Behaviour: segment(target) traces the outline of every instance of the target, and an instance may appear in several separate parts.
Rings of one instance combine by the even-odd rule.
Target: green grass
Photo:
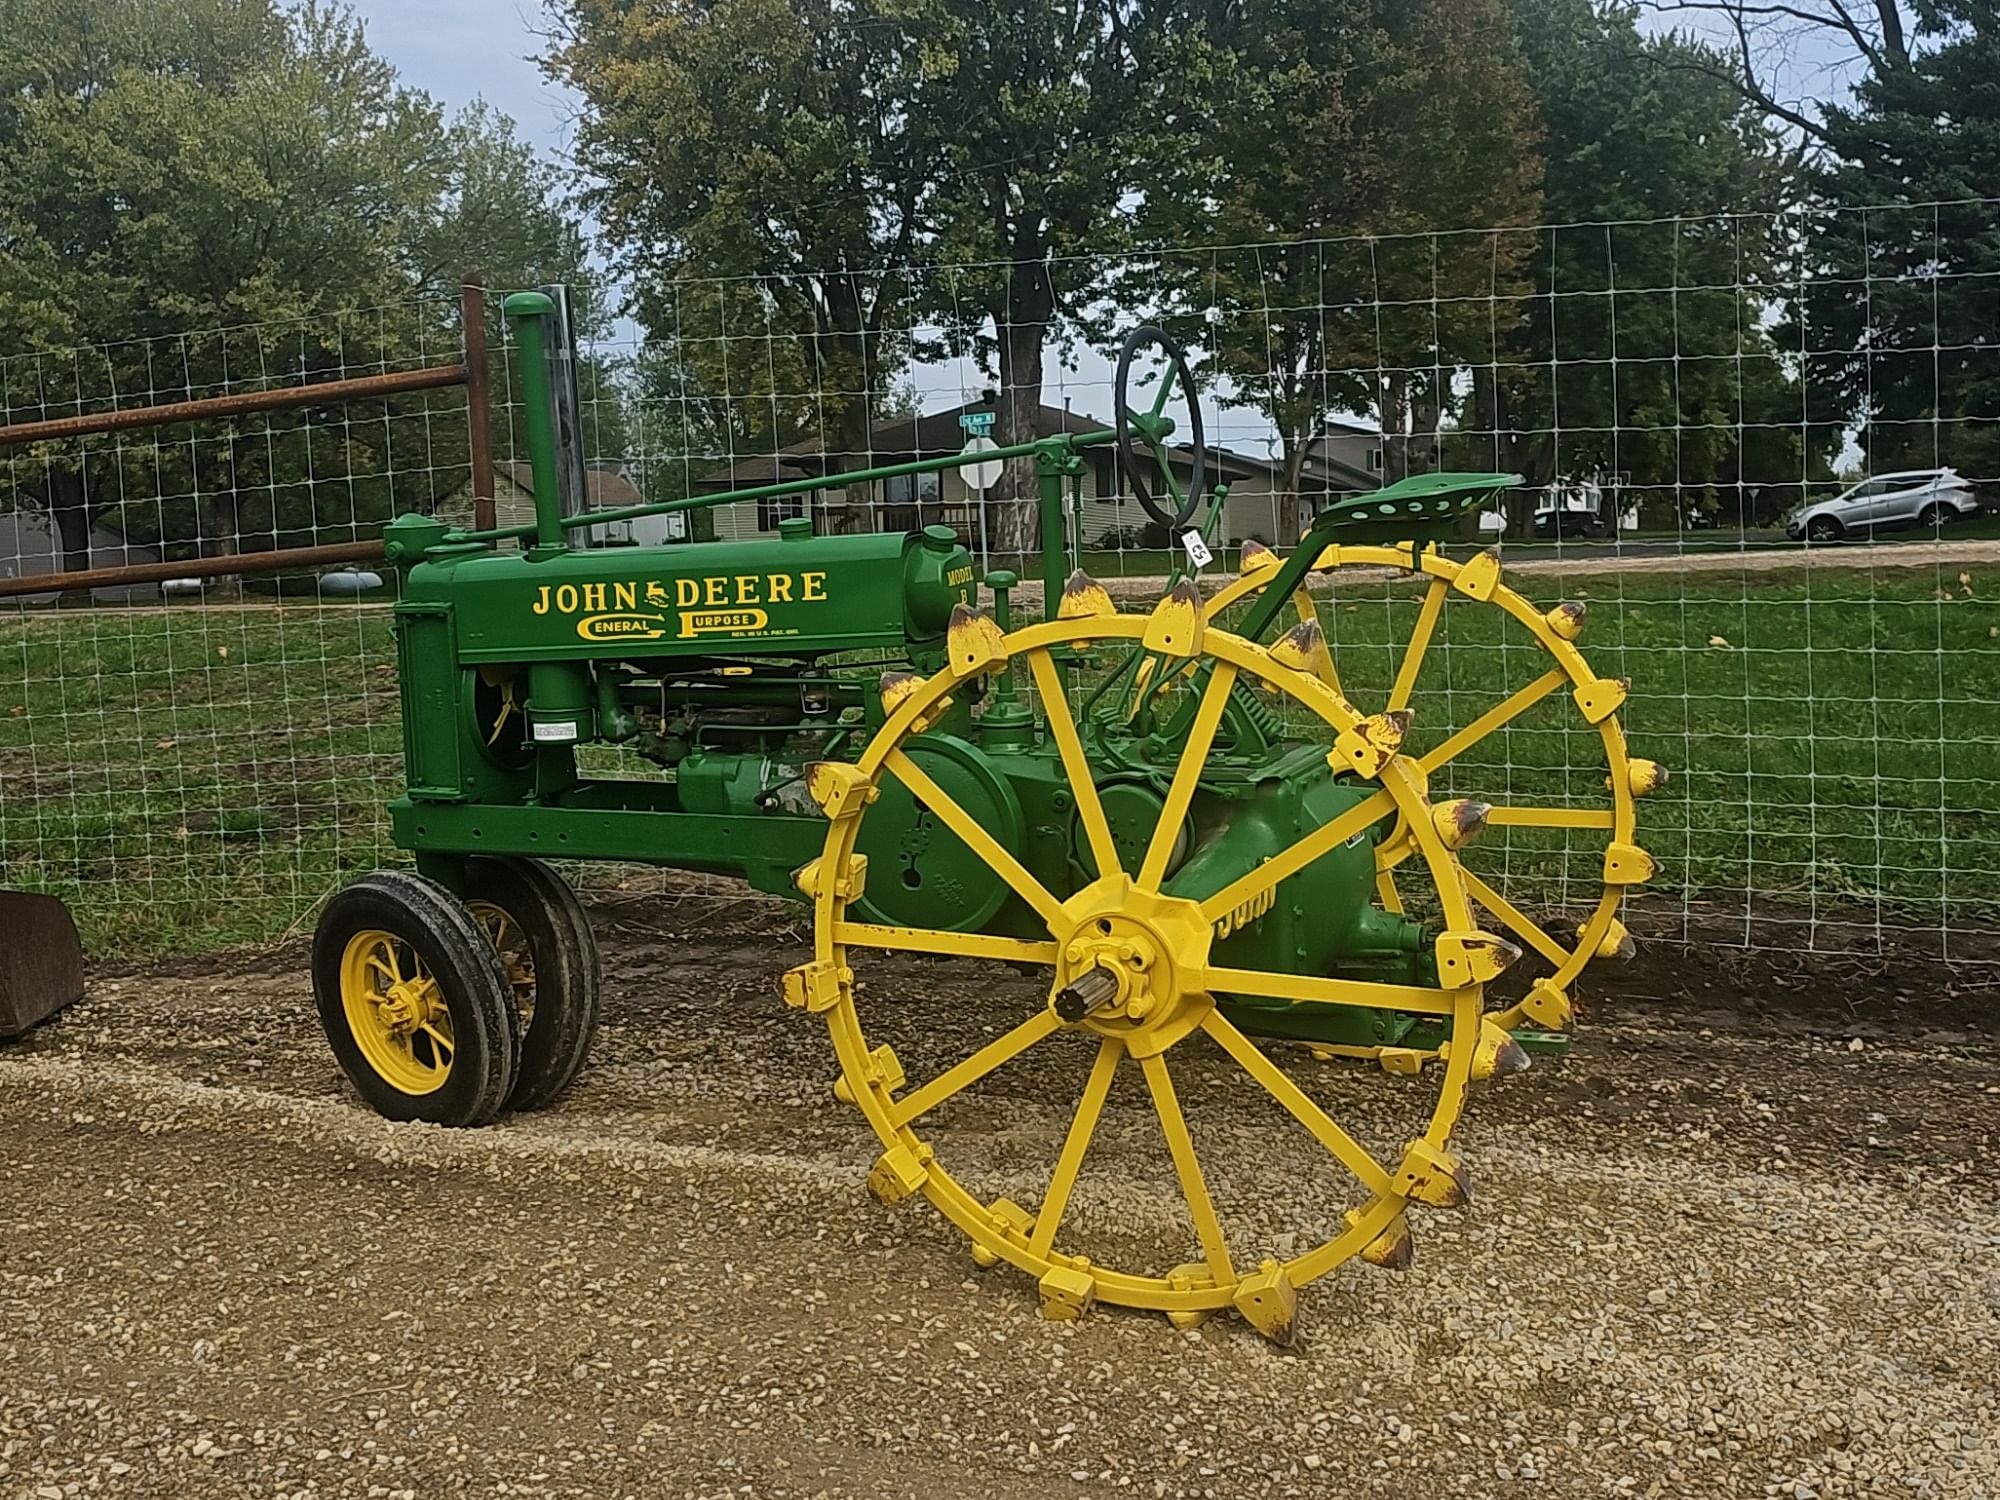
[[[400,783],[400,737],[388,616],[383,610],[305,607],[36,613],[0,623],[0,885],[46,891],[72,902],[94,955],[114,959],[274,939],[338,882],[391,857],[385,805]]]
[[[1633,679],[1624,721],[1635,753],[1667,763],[1674,780],[1641,807],[1641,841],[1666,865],[1661,889],[1719,902],[1812,900],[1823,914],[1928,924],[2000,913],[2000,844],[1989,823],[2000,774],[2000,569],[1936,570],[1834,571],[1639,574],[1520,581],[1542,603],[1581,593],[1592,608],[1582,647],[1602,675]],[[384,806],[400,787],[400,740],[387,611],[306,606],[34,613],[0,621],[0,885],[49,891],[73,902],[95,955],[134,958],[269,940],[285,933],[341,881],[393,858]],[[1601,749],[1560,695],[1461,757],[1433,790],[1520,804],[1601,800]],[[1545,668],[1528,635],[1488,607],[1453,600],[1418,685],[1415,749],[1434,742]],[[1321,607],[1349,696],[1378,703],[1392,680],[1420,595],[1408,581],[1343,584]],[[1496,827],[1473,849],[1473,865],[1542,901],[1583,895],[1602,839]]]
[[[1611,575],[1521,582],[1530,595],[1586,597],[1592,612],[1580,646],[1599,675],[1631,678],[1633,694],[1621,716],[1632,753],[1667,764],[1674,779],[1640,806],[1640,840],[1665,866],[1663,888],[1729,904],[1751,897],[1808,900],[1842,920],[1927,921],[2000,912],[2000,845],[1989,824],[2000,768],[2000,569],[1948,572],[1845,573]],[[1555,696],[1461,757],[1433,794],[1477,795],[1496,802],[1583,803],[1602,798],[1602,748],[1565,696]],[[1539,674],[1548,663],[1523,630],[1490,608],[1453,601],[1420,679],[1412,744],[1420,751]],[[1359,702],[1381,702],[1416,614],[1419,589],[1401,582],[1344,589],[1320,606],[1347,692]],[[1490,830],[1470,858],[1547,897],[1575,893],[1591,871],[1584,837],[1513,828]]]

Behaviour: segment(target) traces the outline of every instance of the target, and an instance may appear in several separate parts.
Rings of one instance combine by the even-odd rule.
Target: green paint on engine
[[[454,534],[432,518],[404,517],[388,529],[389,557],[408,571],[396,613],[408,790],[392,805],[395,834],[428,874],[456,886],[468,855],[495,854],[630,861],[742,876],[760,890],[793,896],[793,873],[820,853],[826,825],[804,790],[810,763],[856,755],[885,717],[878,684],[884,670],[937,671],[953,609],[977,599],[973,560],[950,532],[813,536],[809,520],[785,521],[775,538],[654,547],[568,547],[577,522],[543,505],[533,528]],[[1290,741],[1268,704],[1239,684],[1183,826],[1175,831],[1167,891],[1196,897],[1217,891],[1363,799],[1372,789],[1330,772],[1324,744]],[[961,687],[954,707],[905,749],[914,760],[1054,894],[1065,897],[1096,877],[1062,763],[1015,681]],[[1436,985],[1429,935],[1374,902],[1377,825],[1217,922],[1215,962],[1248,969]],[[894,779],[885,777],[860,833],[870,869],[859,915],[888,924],[1041,938],[1047,930],[999,876]],[[1071,698],[1113,836],[1127,868],[1136,868],[1155,831],[1204,678],[1131,697],[1131,654],[1064,658]],[[1350,1045],[1407,1044],[1419,1023],[1393,1012],[1222,997],[1251,1030]],[[1110,434],[1063,435],[1006,451],[1035,465],[1049,597],[1060,584],[1063,484],[1081,469],[1077,454]],[[1259,636],[1322,541],[1315,530],[1254,609],[1245,633]],[[950,462],[902,465],[839,478],[854,487]],[[554,491],[552,449],[535,447],[536,494]],[[669,502],[613,515],[652,513],[700,502]]]

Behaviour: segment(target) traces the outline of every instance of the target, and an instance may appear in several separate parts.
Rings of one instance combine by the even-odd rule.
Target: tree
[[[581,260],[580,240],[552,205],[547,173],[502,118],[479,106],[452,123],[426,95],[402,87],[347,10],[313,3],[283,10],[274,0],[14,0],[7,54],[0,58],[0,319],[43,345],[88,345],[68,363],[71,389],[48,390],[46,359],[9,361],[5,399],[15,420],[29,420],[41,403],[187,397],[262,381],[284,383],[431,356],[447,340],[457,279],[474,253],[504,280],[566,276]],[[86,566],[92,519],[133,492],[199,494],[200,505],[156,508],[162,539],[201,535],[217,550],[234,550],[252,504],[272,536],[320,521],[323,504],[353,520],[381,518],[398,501],[420,473],[433,487],[455,455],[434,453],[420,472],[380,450],[371,413],[349,412],[256,420],[202,431],[144,454],[128,443],[52,445],[37,456],[68,570]],[[379,409],[383,433],[415,405],[386,401]]]
[[[788,373],[782,400],[814,405],[836,470],[865,462],[872,407],[900,371],[906,355],[906,298],[932,173],[929,152],[908,110],[912,79],[922,66],[891,11],[848,0],[560,0],[547,71],[583,96],[576,155],[598,181],[584,196],[616,247],[614,264],[632,286],[634,312],[653,340],[674,343],[681,377],[694,376],[707,397],[735,400],[754,367]]]
[[[1508,0],[1541,125],[1545,218],[1554,226],[1529,236],[1530,296],[1495,304],[1499,346],[1489,366],[1472,366],[1470,422],[1453,445],[1458,461],[1523,473],[1526,485],[1511,501],[1517,525],[1525,521],[1537,491],[1557,479],[1629,476],[1664,521],[1717,486],[1741,486],[1743,413],[1768,406],[1787,376],[1768,326],[1791,184],[1784,147],[1735,88],[1712,73],[1724,65],[1700,45],[1678,37],[1641,38],[1626,11],[1601,9],[1590,0]]]
[[[620,247],[619,266],[635,283],[637,313],[655,338],[688,338],[690,303],[727,315],[736,303],[700,286],[705,279],[752,279],[772,310],[771,337],[800,340],[808,372],[839,432],[837,457],[867,452],[867,425],[900,373],[920,313],[939,321],[945,348],[975,354],[1000,377],[997,435],[1004,444],[1033,438],[1049,340],[1102,329],[1100,299],[1154,143],[1182,126],[1165,80],[1199,83],[1199,65],[1165,68],[1188,59],[1186,8],[1168,0],[1039,0],[1015,6],[935,0],[563,0],[550,70],[586,98],[579,157],[602,181],[589,200]],[[1016,551],[1034,545],[1030,478],[1020,465],[996,489],[999,546]],[[725,322],[713,335],[725,344],[736,336]]]
[[[1756,0],[1647,0],[1650,13],[1723,39],[1726,52],[1683,63],[1739,95],[1793,141],[1809,169],[1810,198],[1798,225],[1785,340],[1800,350],[1807,387],[1802,408],[1817,433],[1855,434],[1874,470],[1949,463],[1980,479],[2000,475],[2000,441],[1988,418],[2000,402],[2000,376],[1992,351],[2000,341],[2000,306],[1991,289],[2000,275],[2000,216],[1990,198],[2000,174],[2000,114],[1991,85],[2000,61],[2000,16],[1988,0],[1799,0],[1779,6]],[[1820,61],[1813,78],[1842,77],[1851,88],[1795,99],[1794,60],[1803,53]]]
[[[1255,408],[1275,428],[1282,467],[1277,530],[1286,541],[1299,535],[1299,473],[1335,410],[1380,412],[1388,480],[1428,466],[1458,368],[1482,355],[1490,337],[1481,297],[1510,286],[1520,272],[1511,240],[1497,257],[1491,234],[1437,234],[1468,227],[1532,223],[1540,202],[1532,107],[1497,1],[1251,0],[1230,14],[1215,109],[1174,192],[1152,203],[1155,233],[1168,240],[1176,227],[1227,250],[1165,256],[1169,294],[1189,342],[1211,348],[1223,404]]]
[[[2000,434],[1991,419],[2000,406],[2000,208],[1989,195],[2000,176],[2000,101],[1992,82],[2000,73],[2000,14],[1976,0],[1947,0],[1924,8],[1905,50],[1873,58],[1849,102],[1824,109],[1814,195],[1807,223],[1809,274],[1800,278],[1794,312],[1811,364],[1815,406],[1826,419],[1854,424],[1873,471],[1947,463],[1979,481],[2000,478]]]
[[[954,351],[972,350],[997,381],[995,438],[1003,447],[1036,437],[1048,349],[1075,340],[1108,341],[1112,320],[1105,297],[1116,285],[1121,253],[1134,248],[1136,212],[1161,186],[1157,166],[1178,152],[1197,124],[1197,106],[1212,78],[1214,47],[1197,8],[1166,0],[1024,0],[1005,6],[978,0],[911,0],[904,15],[927,62],[910,113],[937,164],[937,186],[927,203],[935,231],[930,302]],[[1005,553],[1038,548],[1033,465],[1016,460],[986,495],[993,511],[993,545]]]
[[[1880,80],[1914,70],[1913,33],[1921,28],[1896,0],[1638,0],[1641,14],[1672,23],[1698,45],[1653,56],[1652,63],[1663,71],[1696,76],[1734,91],[1776,125],[1794,133],[1809,151],[1832,146],[1828,113],[1817,98],[1798,95],[1792,75],[1798,58],[1808,56],[1828,59],[1813,75],[1815,79],[1860,68]],[[1934,25],[1938,19],[1991,10],[1978,1],[1931,3],[1921,0],[1916,9],[1922,28]]]

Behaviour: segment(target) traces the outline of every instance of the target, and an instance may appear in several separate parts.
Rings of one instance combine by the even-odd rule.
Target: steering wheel
[[[1119,454],[1135,495],[1144,509],[1155,521],[1177,535],[1187,526],[1205,492],[1206,455],[1199,401],[1183,348],[1160,327],[1148,324],[1135,328],[1125,340],[1118,359],[1114,396],[1114,421]],[[1140,474],[1139,454],[1133,436],[1143,439],[1159,469],[1164,498],[1171,503],[1174,496],[1167,439],[1175,424],[1161,413],[1177,380],[1190,412],[1191,481],[1176,510],[1170,510],[1150,493]],[[1134,354],[1149,346],[1157,346],[1168,358],[1170,367],[1149,410],[1134,411],[1127,396]]]

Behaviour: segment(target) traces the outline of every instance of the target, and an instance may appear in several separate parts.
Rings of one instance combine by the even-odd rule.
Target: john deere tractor
[[[1628,755],[1619,717],[1627,687],[1595,673],[1578,650],[1582,605],[1533,606],[1509,586],[1493,551],[1454,561],[1435,544],[1518,479],[1501,473],[1423,475],[1326,508],[1287,558],[1247,544],[1235,577],[1206,591],[1192,564],[1131,610],[1066,560],[1065,497],[1093,447],[1116,447],[1140,502],[1198,558],[1221,513],[1185,358],[1158,329],[1138,329],[1122,353],[1112,429],[626,510],[562,513],[547,372],[548,299],[520,293],[507,303],[521,349],[537,511],[533,526],[462,532],[414,515],[389,526],[390,555],[407,573],[396,615],[408,773],[393,825],[417,868],[364,877],[329,903],[313,948],[318,1010],[341,1064],[365,1099],[387,1116],[469,1126],[552,1101],[583,1066],[598,1013],[596,958],[583,908],[545,860],[638,862],[727,875],[811,906],[812,952],[782,977],[785,1002],[829,1029],[838,1087],[880,1140],[866,1181],[885,1204],[921,1195],[962,1230],[979,1262],[1029,1272],[1049,1317],[1075,1317],[1097,1300],[1160,1309],[1182,1324],[1230,1307],[1275,1339],[1290,1337],[1298,1288],[1346,1261],[1407,1265],[1412,1204],[1445,1210],[1467,1200],[1468,1174],[1448,1142],[1471,1088],[1562,1042],[1585,963],[1628,948],[1619,900],[1654,869],[1634,838],[1635,804],[1665,773]],[[996,459],[1033,464],[1040,486],[1043,609],[1014,619],[1014,575],[985,574],[952,531],[816,536],[809,518],[783,520],[772,539],[637,548],[578,545],[586,529],[662,511],[806,494]],[[1248,1225],[1212,1192],[1176,1083],[1200,1067],[1230,1069],[1297,1120],[1352,1190],[1340,1211],[1277,1228],[1267,1203]],[[1085,1155],[1118,1073],[1142,1079],[1191,1228],[1187,1259],[1147,1250],[1120,1264],[1066,1219]],[[948,1115],[977,1086],[1035,1049],[1074,1052],[1081,1082],[1070,1127],[1030,1193],[955,1171]],[[1320,603],[1355,578],[1405,580],[1407,620],[1385,688],[1349,694]],[[1443,792],[1530,711],[1557,718],[1570,797],[1542,802]],[[1586,860],[1588,891],[1561,925],[1507,895],[1467,850],[1496,829],[1561,841],[1567,870]],[[906,954],[1007,976],[909,1066],[880,1037],[904,1008]],[[1315,1096],[1341,1058],[1380,1064],[1421,1107],[1390,1148],[1362,1143]],[[1504,615],[1509,645],[1452,682],[1452,702],[1483,701],[1420,733],[1426,661],[1463,611]],[[1136,354],[1155,345],[1168,357],[1152,401],[1131,400]],[[1172,445],[1171,394],[1188,409],[1187,443]]]

